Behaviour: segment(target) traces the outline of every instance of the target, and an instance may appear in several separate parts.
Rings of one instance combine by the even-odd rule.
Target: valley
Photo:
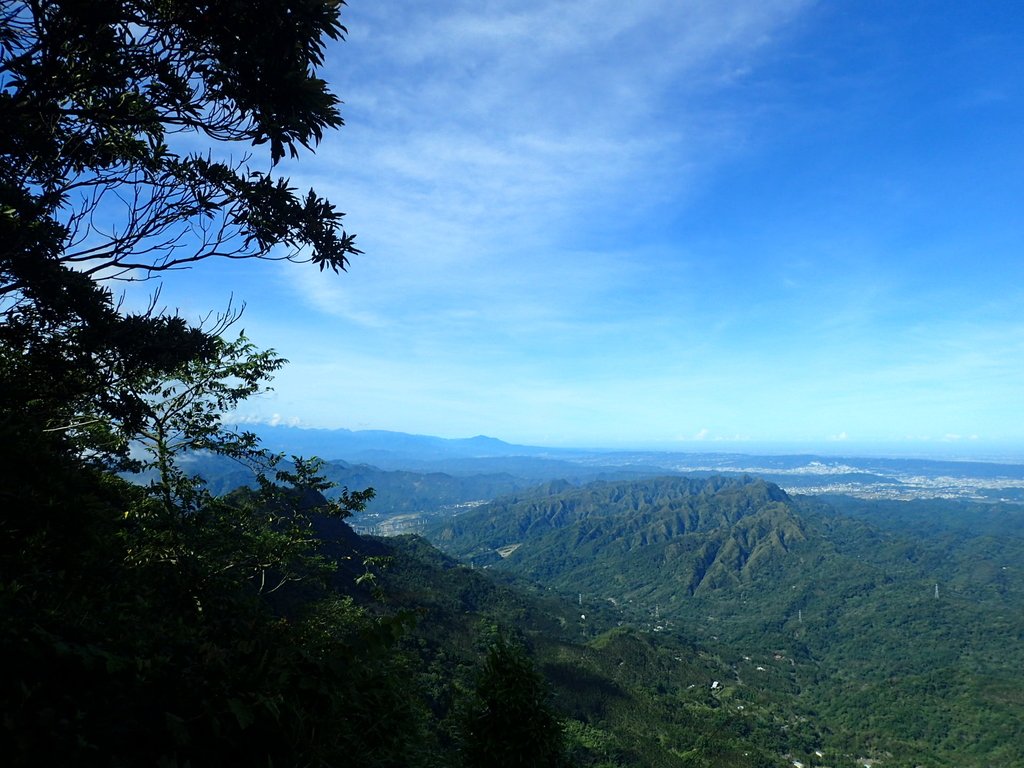
[[[1020,214],[1024,89],[1021,3],[693,2],[347,2],[343,0],[1,0],[0,26],[0,763],[11,768],[223,768],[1024,768],[1024,221]]]
[[[579,766],[758,766],[979,766],[1024,764],[1020,727],[1024,685],[1024,507],[1014,496],[1022,482],[1022,466],[912,459],[769,456],[535,452],[526,457],[496,440],[413,453],[399,456],[380,443],[371,450],[386,468],[350,459],[326,462],[323,474],[340,488],[375,487],[378,496],[349,520],[368,553],[386,554],[393,564],[379,572],[379,582],[393,607],[418,613],[414,649],[432,673],[422,681],[428,690],[469,667],[479,626],[501,627],[521,638],[552,689]],[[219,477],[213,462],[197,457],[195,465],[217,489],[239,482],[239,476]],[[435,706],[446,712],[441,689]]]
[[[1018,565],[1024,552],[1022,507],[1001,508],[1003,536],[996,540],[984,526],[975,534],[953,524],[924,532],[914,526],[914,507],[902,522],[890,506],[888,531],[863,521],[871,502],[859,502],[859,520],[813,497],[791,497],[776,486],[750,477],[740,480],[667,478],[544,490],[495,503],[428,528],[427,535],[441,547],[478,566],[514,573],[578,601],[582,611],[596,605],[649,632],[693,642],[725,661],[732,673],[718,684],[745,709],[758,706],[743,698],[755,691],[769,691],[791,711],[803,711],[821,732],[821,742],[830,752],[873,754],[879,765],[987,765],[995,753],[1003,765],[1020,763],[1019,697],[1006,694],[1024,684],[1018,661],[1024,657],[1024,572]]]

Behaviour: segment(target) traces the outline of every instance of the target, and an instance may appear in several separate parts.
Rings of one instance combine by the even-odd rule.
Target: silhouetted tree
[[[478,677],[475,689],[461,717],[461,741],[462,763],[465,768],[525,768],[533,766],[554,768],[565,764],[564,739],[560,721],[551,706],[549,687],[522,648],[499,637],[489,648]]]
[[[47,434],[50,447],[79,449],[97,431],[80,429],[111,418],[131,428],[146,414],[133,386],[140,377],[168,374],[211,352],[219,328],[196,328],[156,310],[121,313],[110,292],[109,280],[142,280],[209,259],[289,259],[343,271],[357,248],[341,226],[343,214],[312,190],[300,196],[288,181],[253,167],[248,156],[230,161],[234,145],[268,150],[264,166],[317,144],[325,130],[342,125],[337,98],[316,75],[328,40],[344,36],[336,0],[48,0],[5,0],[0,7],[0,383],[7,411],[0,419],[0,442],[11,435]],[[93,456],[126,448],[107,439],[86,446]]]
[[[422,721],[393,647],[405,620],[375,616],[326,587],[331,567],[315,534],[314,517],[343,518],[362,507],[372,491],[349,493],[329,502],[315,462],[274,463],[250,435],[226,428],[221,417],[242,399],[260,390],[283,360],[240,339],[222,338],[238,314],[231,311],[198,326],[159,310],[157,298],[143,312],[123,313],[109,290],[109,280],[141,280],[210,259],[289,259],[341,271],[357,251],[334,206],[312,191],[300,196],[287,181],[229,158],[232,144],[263,154],[265,166],[317,144],[325,130],[341,125],[337,99],[316,75],[328,40],[342,37],[338,0],[4,0],[0,5],[0,670],[0,740],[6,765],[417,765]],[[215,499],[184,469],[182,456],[196,449],[260,462],[258,489]],[[155,480],[148,486],[129,484],[116,471],[149,468]]]

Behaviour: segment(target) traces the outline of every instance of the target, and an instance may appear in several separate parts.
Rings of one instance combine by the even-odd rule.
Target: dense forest
[[[118,280],[147,280],[212,259],[280,259],[333,276],[361,254],[334,203],[259,168],[301,155],[342,122],[338,99],[317,75],[328,41],[342,39],[341,3],[319,0],[160,0],[10,1],[0,9],[0,604],[0,748],[5,766],[718,766],[851,765],[862,756],[890,766],[1024,763],[1020,730],[1024,529],[1018,507],[878,506],[846,499],[793,498],[764,480],[660,478],[534,484],[541,465],[523,460],[530,477],[498,473],[458,478],[274,454],[225,419],[239,403],[265,390],[285,360],[235,331],[241,312],[223,306],[197,322],[161,309],[158,295],[140,312],[124,308],[114,292]],[[351,526],[374,500],[375,482],[391,515],[462,506],[429,531],[432,538],[359,536]],[[254,157],[232,163],[233,147]]]
[[[444,549],[470,562],[523,577],[591,604],[613,606],[622,621],[696,644],[732,664],[733,674],[723,689],[740,695],[785,681],[783,709],[807,715],[829,753],[886,756],[888,765],[1016,764],[1022,761],[1019,691],[1024,689],[1019,660],[1024,652],[1024,574],[1019,565],[1024,555],[1024,510],[1019,506],[945,501],[891,502],[788,496],[776,486],[759,479],[665,477],[631,482],[600,482],[577,487],[559,483],[505,498],[432,525],[427,534]]]
[[[238,402],[262,390],[283,361],[232,330],[240,314],[228,306],[198,322],[161,310],[157,294],[143,311],[125,310],[112,292],[119,279],[145,280],[212,259],[285,259],[337,274],[359,253],[335,206],[312,191],[302,196],[284,179],[257,168],[297,155],[341,123],[338,99],[316,75],[328,41],[343,37],[339,4],[320,0],[198,3],[137,0],[57,0],[45,3],[5,2],[0,9],[0,387],[0,617],[0,729],[6,765],[330,765],[413,765],[430,761],[424,712],[405,684],[404,657],[393,648],[410,620],[404,614],[367,611],[351,593],[368,582],[372,561],[350,552],[327,554],[316,527],[359,510],[372,493],[359,489],[327,502],[316,464],[296,459],[286,466],[261,448],[253,435],[228,428],[221,420]],[[182,467],[190,450],[225,456],[254,469],[257,488],[218,498]],[[149,482],[134,485],[121,478],[125,472],[148,472]],[[233,145],[248,159],[231,162]],[[501,645],[497,662],[514,653]]]

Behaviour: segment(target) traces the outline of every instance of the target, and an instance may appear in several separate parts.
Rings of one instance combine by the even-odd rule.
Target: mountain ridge
[[[739,453],[699,451],[696,444],[685,450],[611,450],[518,445],[483,435],[467,438],[444,438],[383,430],[313,429],[283,426],[241,425],[259,435],[268,449],[278,452],[371,464],[385,470],[439,471],[455,475],[507,473],[539,483],[559,476],[578,482],[603,477],[643,477],[671,474],[694,476],[753,474],[764,477],[791,491],[806,493],[839,493],[873,499],[950,498],[1024,503],[1024,461],[966,459],[895,457],[879,453],[863,455],[804,452]]]
[[[444,548],[478,565],[493,565],[503,560],[533,579],[552,579],[555,584],[589,579],[587,572],[618,560],[624,564],[618,579],[625,600],[643,592],[642,583],[652,568],[671,566],[686,595],[734,582],[749,581],[758,567],[788,553],[791,545],[807,537],[790,507],[790,497],[776,485],[756,478],[703,478],[659,477],[639,483],[598,481],[578,488],[557,487],[556,491],[506,497],[428,528],[428,534]],[[627,572],[636,572],[638,580],[630,581]]]
[[[950,504],[942,500],[880,503],[845,500],[850,515],[813,496],[792,496],[762,479],[670,477],[627,483],[597,483],[560,493],[521,493],[472,510],[427,531],[441,547],[478,565],[528,578],[542,590],[578,600],[582,616],[611,605],[621,621],[661,635],[687,639],[731,660],[738,685],[770,684],[814,713],[812,722],[836,737],[829,742],[852,761],[852,754],[892,753],[879,762],[896,766],[1020,765],[1024,759],[1019,734],[1022,679],[1018,663],[1024,652],[1024,510],[1018,505]],[[659,485],[675,485],[686,504],[658,505]],[[980,533],[956,517],[971,510],[984,515]],[[594,495],[592,509],[580,511],[579,498]],[[634,510],[639,497],[651,503]]]

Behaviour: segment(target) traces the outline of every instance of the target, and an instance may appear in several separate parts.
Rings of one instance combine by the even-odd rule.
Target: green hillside
[[[385,597],[384,607],[415,610],[417,621],[403,646],[419,660],[417,680],[433,714],[441,745],[458,717],[458,699],[465,696],[480,660],[481,644],[498,633],[509,633],[524,646],[551,689],[551,704],[564,720],[565,741],[573,763],[580,766],[783,766],[791,763],[783,755],[811,755],[823,739],[792,694],[792,684],[786,672],[758,685],[743,685],[734,667],[718,655],[679,638],[621,624],[618,612],[601,605],[581,615],[578,604],[509,580],[508,576],[461,564],[416,537],[397,537],[366,542],[391,554],[393,561],[379,576]]]
[[[657,601],[673,602],[727,586],[745,585],[783,560],[795,545],[807,539],[802,522],[795,514],[788,497],[778,487],[760,480],[662,478],[632,483],[594,483],[578,489],[562,484],[550,484],[531,496],[506,498],[429,529],[433,538],[455,554],[479,565],[502,563],[506,567],[535,580],[567,588],[574,586],[618,603],[637,602],[652,608]]]
[[[786,672],[794,702],[813,714],[834,752],[886,757],[890,764],[969,765],[1024,763],[1020,722],[1024,677],[1017,662],[1024,653],[1024,582],[1020,567],[1024,540],[1009,534],[999,539],[941,526],[936,531],[916,524],[916,507],[903,523],[891,512],[884,528],[839,513],[815,499],[792,499],[773,485],[753,478],[696,480],[665,478],[637,483],[597,483],[578,489],[550,486],[534,494],[500,500],[431,530],[431,537],[449,551],[490,568],[520,574],[564,594],[616,607],[623,618],[663,633],[699,643],[733,663],[746,686]]]
[[[271,406],[310,407],[317,417],[399,421],[416,411],[414,402],[387,416],[364,414],[355,384],[383,402],[397,394],[368,371],[372,346],[290,316],[291,299],[249,325],[284,339],[294,319],[314,356],[273,400],[249,408],[287,361],[240,331],[246,291],[280,286],[275,261],[338,275],[362,254],[338,204],[282,174],[342,123],[341,100],[322,77],[327,53],[348,34],[338,0],[236,2],[5,0],[0,20],[0,411],[0,761],[14,768],[221,768],[226,765],[277,768],[735,768],[1024,765],[1024,528],[1018,507],[872,504],[792,498],[763,478],[636,479],[669,454],[529,454],[489,437],[455,440],[385,432],[253,432],[243,427]],[[402,516],[437,520],[434,539],[368,537],[358,532]],[[979,465],[978,489],[1018,498],[1020,469]],[[418,362],[445,365],[446,356],[413,341],[412,388],[427,391]],[[838,481],[889,479],[881,464],[832,474]],[[397,212],[422,242],[460,242]],[[764,465],[784,475],[815,458],[790,456]],[[496,359],[460,343],[464,359],[483,369]],[[487,407],[463,408],[471,386],[447,403],[465,419]],[[385,467],[291,456],[327,452]],[[433,285],[385,268],[385,280]],[[366,43],[398,39],[362,28]],[[732,455],[723,466],[740,473],[747,458]],[[204,307],[209,287],[225,303]],[[335,185],[328,165],[312,176]]]

